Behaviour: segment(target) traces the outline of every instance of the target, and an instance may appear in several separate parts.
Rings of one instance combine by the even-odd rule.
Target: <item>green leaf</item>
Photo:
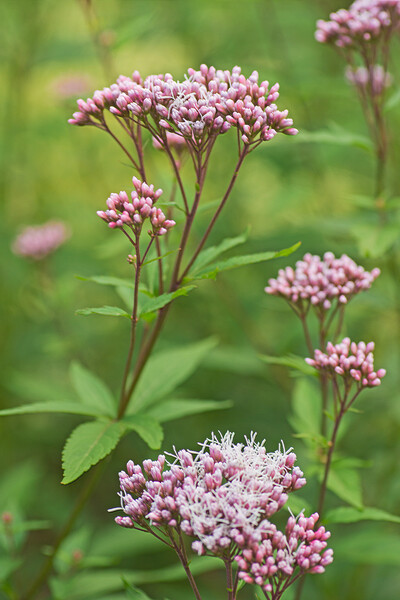
[[[293,390],[292,405],[293,414],[289,416],[289,422],[297,434],[307,434],[310,438],[315,440],[320,438],[321,412],[321,403],[319,390],[313,381],[305,378],[301,378],[297,380]]]
[[[126,577],[122,577],[122,580],[124,584],[125,590],[127,591],[127,595],[134,600],[152,600],[145,592],[133,585],[128,582],[125,578]]]
[[[98,410],[95,409],[88,406],[84,406],[77,402],[51,401],[33,403],[12,408],[6,409],[0,411],[0,416],[9,416],[23,414],[56,413],[75,414],[89,416],[98,416]]]
[[[154,262],[162,259],[166,257],[179,251],[179,248],[176,248],[176,249],[168,251],[160,256],[155,256],[157,257],[148,260],[144,262],[142,266],[144,266],[150,264]]]
[[[397,531],[385,531],[380,524],[378,530],[371,525],[364,525],[361,531],[352,530],[350,535],[337,536],[333,542],[335,555],[344,561],[348,561],[354,564],[394,566],[400,566],[400,537]]]
[[[63,460],[63,469],[64,475],[62,483],[66,484],[75,480],[106,456],[115,448],[124,432],[124,427],[120,422],[106,421],[94,421],[77,426],[72,433],[65,444],[62,456]]]
[[[396,107],[400,102],[400,88],[395,91],[387,101],[385,104],[384,109],[385,112],[390,110]]]
[[[161,402],[150,408],[145,414],[155,419],[160,423],[161,423],[188,416],[205,412],[230,408],[234,405],[230,400],[224,401],[202,400],[192,399],[170,399]]]
[[[53,594],[59,590],[63,600],[86,600],[89,598],[96,598],[107,593],[124,589],[124,578],[129,584],[137,585],[150,584],[162,582],[169,582],[185,580],[186,574],[181,564],[175,564],[157,569],[151,569],[140,571],[133,571],[125,570],[121,568],[96,570],[80,572],[66,580],[62,581],[63,586],[59,585],[60,580],[53,579],[51,582]],[[219,561],[212,557],[203,556],[205,557],[196,557],[191,561],[190,566],[193,575],[197,575],[214,570],[220,569],[220,565]]]
[[[132,313],[133,303],[133,293],[131,288],[120,286],[119,286],[115,288],[115,290],[118,295],[122,300],[130,313]],[[140,297],[140,293],[138,297],[139,299]]]
[[[341,468],[334,463],[333,463],[328,477],[327,488],[342,500],[354,507],[361,509],[363,508],[361,478],[359,472],[353,469]]]
[[[192,268],[191,273],[195,273],[215,259],[221,254],[227,251],[232,248],[244,243],[247,239],[249,234],[249,227],[243,234],[233,238],[227,238],[221,242],[218,246],[214,246],[207,248],[200,253],[197,258]]]
[[[151,449],[159,449],[161,446],[163,438],[163,430],[159,422],[154,417],[147,414],[134,414],[136,415],[126,416],[121,421],[125,427],[136,432],[148,445]]]
[[[373,145],[371,141],[368,137],[353,133],[333,122],[328,129],[309,132],[302,130],[301,135],[297,136],[297,143],[305,142],[330,143],[340,145],[357,147],[366,151],[369,152],[373,151]]]
[[[236,256],[213,264],[201,269],[192,276],[187,278],[186,281],[190,281],[192,279],[204,279],[215,278],[219,272],[229,270],[250,264],[254,264],[270,260],[276,258],[290,255],[300,246],[301,242],[299,242],[290,247],[276,252],[272,251],[246,255]]]
[[[18,523],[12,523],[12,530],[13,534],[17,534],[22,532],[31,531],[50,529],[52,525],[51,521],[37,520],[30,521],[25,521]]]
[[[88,277],[80,276],[76,275],[75,277],[80,280],[94,282],[103,285],[107,286],[120,287],[125,287],[129,288],[134,289],[134,279],[128,279],[120,278],[109,276],[92,276]]]
[[[396,223],[382,225],[378,225],[369,223],[359,223],[354,225],[351,232],[357,242],[360,253],[367,258],[379,258],[385,255],[398,240],[399,238],[399,225]]]
[[[81,315],[88,316],[86,315],[96,314],[105,316],[109,316],[126,317],[131,320],[130,314],[120,307],[104,306],[102,307],[98,307],[79,309],[75,311],[75,315]]]
[[[0,557],[0,583],[4,583],[7,579],[13,572],[17,570],[22,563],[22,559],[18,559],[10,557]]]
[[[146,364],[131,401],[131,408],[128,408],[127,414],[142,412],[144,408],[154,404],[160,399],[171,393],[193,373],[206,355],[216,344],[215,338],[209,338],[198,343],[169,349],[153,355]]]
[[[171,302],[178,297],[183,296],[187,296],[189,292],[193,290],[197,286],[188,286],[182,287],[173,292],[169,293],[162,294],[159,296],[148,299],[143,305],[140,311],[139,317],[140,316],[151,313],[162,308]]]
[[[386,521],[394,523],[400,523],[400,516],[393,515],[383,510],[377,508],[367,507],[360,509],[349,507],[340,507],[331,510],[327,513],[324,519],[327,523],[351,523],[368,520],[377,521]]]
[[[265,368],[258,356],[251,347],[240,346],[242,347],[219,346],[208,353],[205,358],[203,363],[208,369],[227,371],[242,375],[265,375]]]
[[[116,404],[111,392],[104,382],[93,373],[84,367],[79,363],[75,361],[71,363],[70,372],[71,381],[76,392],[84,404],[97,410],[97,416],[105,415],[113,417],[116,412]]]
[[[267,355],[259,355],[260,359],[268,364],[274,364],[286,366],[294,370],[299,371],[305,375],[309,375],[314,377],[318,377],[318,373],[316,369],[306,363],[304,358],[291,354],[283,357],[278,357]]]
[[[311,510],[310,503],[302,497],[297,495],[298,494],[291,493],[285,507],[289,508],[294,515],[298,515],[299,513],[303,511],[307,513],[313,512]]]

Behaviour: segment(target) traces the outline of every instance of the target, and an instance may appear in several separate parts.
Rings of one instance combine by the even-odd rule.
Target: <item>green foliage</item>
[[[163,438],[163,430],[156,418],[147,414],[134,414],[136,415],[127,416],[122,419],[122,423],[126,428],[137,432],[140,436],[148,445],[151,449],[160,449]]]
[[[268,364],[273,364],[286,366],[298,373],[315,377],[318,377],[318,373],[316,369],[306,363],[304,358],[292,354],[284,357],[279,357],[264,355],[259,355],[260,359]]]
[[[89,315],[94,314],[105,316],[109,316],[124,317],[131,319],[131,315],[123,309],[119,307],[109,306],[100,307],[86,308],[75,310],[75,314],[85,316]]]
[[[272,259],[290,255],[298,249],[301,243],[301,241],[287,248],[276,252],[271,251],[233,257],[207,266],[189,275],[184,281],[190,281],[198,279],[214,279],[219,272],[234,269],[243,266],[268,261]]]
[[[352,530],[351,535],[346,535],[336,536],[334,547],[336,557],[340,557],[340,562],[347,561],[354,564],[363,565],[380,565],[400,567],[400,537],[398,531],[386,530],[380,524],[379,529],[369,526],[363,525],[363,528],[359,530]]]
[[[248,238],[249,232],[249,227],[244,233],[240,235],[233,238],[227,238],[222,241],[219,245],[209,247],[201,251],[193,265],[191,270],[191,274],[194,275],[198,272],[204,267],[209,264],[219,256],[223,253],[233,248],[246,242]]]
[[[124,432],[124,426],[119,422],[101,420],[103,421],[95,421],[82,424],[75,428],[64,446],[62,457],[62,461],[64,476],[62,482],[65,484],[70,483],[79,477],[91,467],[107,456],[117,445]]]
[[[361,480],[359,472],[354,469],[348,468],[340,463],[332,462],[331,469],[328,478],[327,486],[329,490],[333,492],[336,496],[345,501],[352,506],[359,509],[363,508]]]
[[[179,563],[166,567],[141,571],[132,571],[121,569],[107,569],[88,571],[77,574],[67,580],[63,579],[52,579],[51,584],[52,593],[57,600],[90,600],[98,597],[98,595],[126,589],[126,583],[136,586],[151,583],[179,581],[186,578],[185,571]],[[220,569],[219,561],[211,557],[199,557],[192,560],[190,566],[192,573],[196,575],[214,570]]]
[[[299,143],[304,142],[310,142],[326,144],[331,144],[349,146],[353,146],[369,152],[373,152],[373,146],[371,141],[368,137],[349,132],[348,130],[335,123],[331,123],[330,127],[326,129],[317,131],[308,131],[302,130],[296,141]]]
[[[193,373],[199,365],[207,353],[216,345],[216,341],[213,337],[198,343],[171,349],[154,354],[149,360],[146,365],[133,395],[127,414],[142,412],[150,406],[173,391]],[[157,377],[153,376],[156,372]]]
[[[77,402],[54,401],[56,402],[47,401],[43,402],[33,403],[8,409],[0,410],[0,416],[9,416],[23,414],[52,413],[58,413],[73,414],[89,416],[98,416],[99,412],[96,408],[82,405]]]
[[[323,442],[320,432],[321,420],[321,402],[319,389],[316,383],[309,379],[303,378],[299,378],[296,382],[293,389],[292,404],[293,413],[289,417],[289,421],[298,437],[303,437],[308,446],[315,447],[316,442],[320,443]]]
[[[150,298],[143,304],[139,312],[139,317],[152,313],[162,308],[171,302],[175,299],[181,296],[187,296],[189,292],[193,290],[197,286],[184,286],[171,293],[165,293],[161,295]]]
[[[101,379],[75,361],[71,363],[70,372],[70,377],[74,388],[79,397],[84,405],[97,410],[96,414],[100,416],[103,415],[113,417],[116,412],[116,403],[111,392]]]
[[[352,523],[362,521],[385,521],[395,523],[400,523],[400,516],[394,515],[378,508],[364,507],[359,509],[351,507],[340,507],[331,510],[327,513],[324,519],[327,523]]]
[[[164,400],[151,407],[146,411],[146,415],[153,418],[160,423],[166,422],[187,416],[212,411],[226,409],[232,407],[232,402],[228,400],[224,401],[203,400],[191,399],[180,399],[172,399]]]

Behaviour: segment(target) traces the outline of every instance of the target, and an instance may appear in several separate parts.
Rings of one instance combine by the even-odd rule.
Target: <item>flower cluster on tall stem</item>
[[[148,250],[154,239],[159,271],[159,294],[176,291],[187,276],[208,238],[231,193],[240,169],[247,155],[263,142],[271,140],[279,133],[290,135],[297,134],[287,110],[279,110],[276,104],[279,94],[279,85],[259,80],[256,70],[248,77],[244,76],[239,67],[224,71],[202,65],[198,71],[190,67],[183,81],[175,80],[171,74],[149,76],[143,79],[136,70],[131,77],[121,76],[109,87],[95,91],[92,98],[78,100],[78,110],[68,122],[81,126],[89,125],[106,132],[115,140],[137,171],[140,179],[133,178],[135,190],[129,198],[127,193],[112,194],[107,201],[107,210],[97,213],[112,229],[120,229],[135,247],[135,253],[128,258],[135,266],[135,290],[140,276],[137,242],[145,219],[149,219],[151,239]],[[142,135],[145,131],[150,134],[154,145],[165,152],[171,165],[176,183],[181,195],[185,217],[177,252],[167,280],[160,237],[175,225],[171,208],[166,216],[162,209],[154,206],[161,191],[147,184]],[[222,199],[191,255],[184,262],[193,225],[203,192],[211,154],[218,137],[231,129],[236,129],[238,154],[237,162]],[[161,330],[170,305],[166,304],[159,310],[155,322],[139,350],[133,374],[129,379],[129,367],[125,367],[119,412],[120,418],[124,414],[138,380]],[[195,194],[191,200],[182,177],[181,168],[184,153],[190,158],[194,172]],[[132,332],[127,364],[131,365],[135,342],[135,307],[132,314]],[[122,136],[116,133],[118,126]]]
[[[388,71],[388,66],[390,55],[390,44],[393,36],[400,31],[400,0],[355,0],[348,10],[342,9],[330,14],[330,21],[318,20],[315,38],[322,43],[329,43],[335,47],[348,64],[346,73],[350,82],[355,86],[375,148],[377,162],[375,196],[378,199],[384,190],[388,143],[387,126],[384,115],[385,91],[392,79]]]
[[[272,516],[281,509],[288,499],[288,494],[304,486],[306,482],[301,470],[295,466],[296,456],[291,450],[280,448],[274,452],[266,453],[265,442],[257,443],[255,433],[245,440],[245,444],[234,443],[234,435],[229,432],[218,437],[213,436],[200,445],[201,449],[197,452],[185,450],[175,451],[169,461],[161,454],[156,461],[145,460],[142,467],[129,460],[126,470],[119,473],[121,506],[125,516],[118,516],[115,520],[120,526],[149,532],[176,551],[187,573],[197,599],[202,598],[189,568],[182,534],[192,538],[192,548],[197,554],[215,556],[221,559],[226,567],[228,599],[235,600],[240,580],[259,585],[268,599],[278,600],[291,584],[306,573],[322,573],[332,561],[332,550],[326,549],[330,533],[323,527],[315,528],[318,517],[317,512],[307,519],[302,513],[296,518],[290,515],[284,533],[271,522]],[[235,563],[239,567],[233,573]]]

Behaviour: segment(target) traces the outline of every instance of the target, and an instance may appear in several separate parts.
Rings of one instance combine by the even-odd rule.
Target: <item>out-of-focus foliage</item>
[[[228,69],[238,63],[246,73],[258,70],[262,79],[281,83],[280,104],[288,107],[301,134],[265,143],[246,163],[209,244],[216,247],[224,237],[238,239],[249,225],[250,232],[240,254],[265,253],[303,243],[294,255],[221,273],[215,280],[196,281],[197,289],[186,298],[178,299],[156,348],[160,355],[215,335],[218,345],[208,351],[197,371],[189,369],[172,397],[165,394],[165,413],[150,405],[147,418],[165,422],[163,448],[192,446],[215,430],[235,430],[240,437],[254,429],[274,448],[281,439],[298,453],[298,461],[310,481],[303,506],[316,508],[318,470],[311,460],[315,420],[312,380],[304,380],[297,357],[307,356],[300,325],[281,300],[264,295],[263,288],[280,267],[296,262],[305,252],[347,254],[367,268],[380,267],[382,274],[369,292],[355,299],[347,310],[346,331],[353,339],[376,340],[376,361],[389,371],[380,389],[366,392],[340,442],[339,451],[358,460],[348,463],[338,460],[330,478],[330,523],[335,561],[324,576],[307,580],[308,599],[372,600],[378,597],[395,600],[399,597],[399,527],[394,516],[400,512],[399,441],[400,306],[399,302],[400,158],[399,62],[390,67],[397,86],[388,105],[391,137],[388,196],[383,220],[372,198],[374,164],[367,132],[357,101],[343,75],[344,66],[337,55],[314,41],[315,20],[341,7],[334,1],[263,0],[235,1],[133,0],[93,1],[94,13],[85,13],[85,3],[50,0],[2,2],[0,16],[4,32],[0,52],[2,124],[0,181],[2,202],[1,235],[1,409],[12,409],[23,404],[61,401],[71,407],[81,386],[77,368],[101,376],[114,396],[118,394],[128,342],[126,319],[87,318],[75,313],[88,306],[116,306],[115,288],[123,299],[124,283],[132,274],[125,257],[129,251],[118,232],[108,230],[96,215],[111,191],[128,188],[133,172],[111,141],[94,129],[80,129],[66,125],[76,101],[137,68],[142,74],[170,72],[180,79],[188,67],[205,63]],[[76,427],[90,427],[79,415],[43,413],[4,417],[0,421],[0,513],[11,513],[13,523],[0,525],[0,598],[11,598],[16,568],[24,567],[24,588],[29,586],[76,501],[86,477],[68,487],[60,486],[62,443]],[[151,539],[116,527],[106,509],[118,504],[116,474],[130,458],[141,460],[150,453],[145,443],[131,433],[124,438],[102,474],[100,484],[59,553],[47,598],[147,599],[131,586],[142,586],[151,598],[187,599],[189,591],[174,560]],[[51,219],[63,220],[73,233],[67,243],[45,262],[29,262],[11,253],[11,242],[22,227]],[[221,197],[235,159],[234,136],[218,139],[206,194],[207,203]],[[169,194],[172,184],[166,158],[148,144],[151,180]],[[198,580],[208,600],[220,598],[221,581],[211,561],[201,559],[197,568],[210,570]],[[232,408],[197,414],[202,397],[212,403],[231,400]],[[211,252],[198,273],[205,275],[209,265],[224,263]],[[80,279],[106,276],[119,279],[102,286]],[[189,398],[185,419],[171,421]],[[72,360],[79,362],[71,385],[69,370]],[[245,585],[243,599],[254,597]],[[162,370],[166,381],[177,374]],[[102,389],[105,411],[110,399]],[[399,41],[394,42],[393,57],[399,50]],[[298,438],[308,425],[309,436]]]

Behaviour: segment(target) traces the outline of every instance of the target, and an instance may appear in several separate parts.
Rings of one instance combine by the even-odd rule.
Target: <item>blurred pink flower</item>
[[[16,238],[12,245],[13,252],[18,255],[36,260],[41,260],[53,252],[70,237],[70,231],[63,222],[51,221],[42,225],[26,227]]]

